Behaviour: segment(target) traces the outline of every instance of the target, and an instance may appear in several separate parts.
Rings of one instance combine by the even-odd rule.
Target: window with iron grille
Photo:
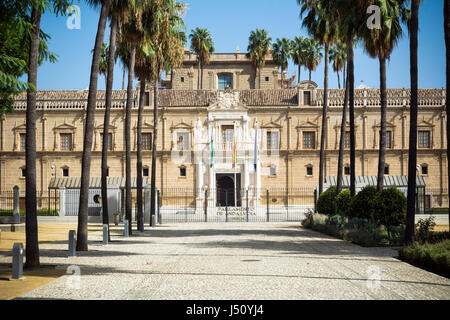
[[[390,131],[386,131],[386,148],[392,148],[392,132]],[[381,138],[381,132],[381,131],[379,131],[379,134]],[[380,140],[380,145],[381,143],[381,139]]]
[[[149,175],[149,168],[143,168],[143,175],[144,177],[148,177]]]
[[[69,168],[63,168],[62,171],[62,176],[65,177],[69,177]]]
[[[147,150],[147,151],[152,149],[152,134],[150,133],[142,133],[142,150]]]
[[[187,132],[181,132],[177,133],[177,150],[189,150],[189,133]]]
[[[26,149],[26,134],[20,134],[20,149],[21,151],[25,151]]]
[[[345,166],[344,169],[344,174],[346,175],[350,175],[350,167],[349,166]]]
[[[268,131],[267,134],[267,149],[270,150],[275,150],[279,149],[279,140],[278,131]]]
[[[304,132],[303,135],[303,148],[306,149],[314,149],[315,147],[315,132]]]
[[[313,174],[313,167],[311,166],[309,166],[305,169],[307,169],[307,176],[312,176]]]
[[[419,132],[418,136],[419,148],[430,148],[431,143],[430,142],[430,131],[419,131],[418,134]]]
[[[345,131],[345,135],[344,138],[345,136],[344,143],[344,148],[350,148],[350,133],[348,130],[346,133]]]
[[[70,133],[63,133],[61,134],[60,135],[61,147],[61,151],[72,151],[72,134]]]
[[[113,147],[112,140],[112,133],[108,133],[107,149],[108,151],[112,151],[113,150],[112,145]],[[101,142],[103,146],[103,133],[99,134],[101,135]]]

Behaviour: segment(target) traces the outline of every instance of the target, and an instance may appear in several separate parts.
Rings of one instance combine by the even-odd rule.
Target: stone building
[[[318,175],[323,92],[314,82],[303,81],[297,87],[281,89],[278,69],[269,58],[259,77],[244,53],[214,54],[209,65],[203,67],[203,89],[197,90],[199,75],[195,55],[186,51],[184,64],[162,83],[165,89],[160,91],[159,102],[160,109],[157,156],[157,185],[163,196],[169,189],[192,190],[191,202],[199,207],[203,204],[205,189],[232,187],[250,191],[251,201],[260,201],[262,189],[279,188],[289,201],[293,190],[302,188],[312,191],[318,183]],[[47,190],[52,177],[80,177],[83,135],[88,90],[73,91],[37,91],[38,118],[37,123],[37,190]],[[419,94],[418,153],[419,174],[423,176],[426,184],[427,206],[448,207],[447,179],[445,89],[420,89]],[[16,99],[14,112],[6,115],[0,122],[0,191],[11,190],[15,184],[25,189],[25,131],[26,94],[21,94]],[[380,122],[380,98],[378,89],[357,89],[355,93],[356,151],[356,176],[373,176],[377,175]],[[409,132],[409,89],[388,89],[386,176],[407,176]],[[124,132],[126,91],[114,91],[109,141],[109,177],[125,177],[125,153]],[[333,88],[329,94],[328,126],[326,144],[325,176],[336,176],[340,126],[344,92]],[[150,176],[153,127],[153,90],[149,87],[146,93],[143,127],[143,154],[144,176]],[[91,170],[91,177],[100,177],[102,135],[105,91],[98,91]],[[132,176],[136,176],[137,99],[139,91],[134,91],[132,117]],[[345,152],[344,173],[349,174],[349,152]],[[233,168],[233,138],[236,145],[237,154]],[[241,194],[236,200],[238,205],[245,201]],[[345,148],[349,150],[349,135],[346,135]],[[255,167],[255,139],[257,143],[257,158]],[[256,89],[260,77],[262,90]]]

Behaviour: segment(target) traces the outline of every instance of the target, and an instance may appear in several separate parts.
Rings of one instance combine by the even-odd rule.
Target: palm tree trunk
[[[123,71],[122,86],[122,90],[124,90],[124,86],[125,80],[126,68],[124,63],[123,66]]]
[[[418,100],[418,28],[418,19],[419,5],[418,0],[412,0],[411,9],[410,34],[410,66],[411,88],[410,115],[410,133],[409,146],[408,169],[408,182],[407,205],[407,216],[405,238],[406,245],[410,245],[414,242],[416,199],[417,145],[417,134]]]
[[[341,124],[340,133],[340,140],[339,149],[338,162],[337,185],[337,193],[339,194],[340,193],[342,189],[343,177],[343,168],[344,152],[345,144],[344,146],[345,138],[346,126],[348,107],[348,101],[349,91],[348,80],[345,84],[345,86],[344,103]]]
[[[339,89],[341,89],[340,80],[339,71],[337,71],[338,86]]]
[[[446,103],[447,125],[447,141],[450,141],[450,122],[448,116],[450,113],[450,104],[448,100],[448,95],[450,91],[450,5],[449,1],[444,1],[444,28],[446,48]],[[450,191],[450,166],[448,166],[448,194]],[[447,146],[447,159],[450,159],[450,150]],[[449,222],[450,220],[450,209],[449,211]],[[449,195],[448,198],[450,199]],[[449,226],[450,228],[450,223]]]
[[[199,57],[198,68],[198,88],[196,89],[200,90],[201,86],[201,62]]]
[[[346,64],[348,63],[344,62],[343,69],[343,86],[344,84],[346,88],[347,86],[347,76],[348,76],[346,72]]]
[[[259,89],[261,89],[261,81],[262,77],[261,70],[262,72],[261,68],[262,70],[261,66],[258,67],[259,71]]]
[[[302,82],[301,81],[301,66],[299,63],[298,70],[298,83]]]
[[[79,205],[77,239],[77,251],[88,251],[88,211],[89,189],[91,158],[95,112],[97,99],[97,87],[99,68],[100,57],[106,24],[107,16],[109,9],[110,1],[104,1],[102,5],[97,32],[91,69],[90,81],[87,105],[82,160],[81,181]]]
[[[324,94],[322,116],[322,120],[321,141],[320,145],[319,180],[319,195],[321,195],[323,191],[323,186],[325,155],[325,148],[327,129],[327,120],[328,98],[328,87],[329,55],[329,44],[326,42],[324,50],[325,51],[324,58],[325,67],[324,68]]]
[[[131,182],[132,177],[131,174],[131,114],[132,109],[133,89],[134,70],[135,62],[136,44],[132,43],[131,47],[129,64],[128,71],[127,99],[126,108],[125,134],[126,144],[126,175],[125,192],[126,198],[125,202],[126,216],[127,221],[128,219],[129,233],[131,236],[132,232],[132,205]]]
[[[153,218],[156,213],[156,202],[155,204],[156,196],[156,166],[157,144],[158,118],[158,100],[159,96],[158,81],[155,81],[154,86],[154,113],[153,117],[154,123],[154,129],[152,145],[152,152],[151,185],[151,213],[150,226],[152,226]]]
[[[36,111],[36,89],[30,89],[27,91],[26,132],[26,251],[26,259],[25,268],[36,268],[40,267],[38,234],[37,210],[36,203],[36,120],[37,116]],[[33,84],[37,89],[37,72],[39,52],[41,12],[38,8],[33,8],[31,14],[31,21],[33,29],[31,36],[29,54],[29,60],[28,83]]]
[[[311,81],[312,70],[310,68],[309,71],[309,81]]]
[[[356,179],[355,168],[355,139],[354,104],[354,58],[353,43],[351,40],[348,46],[349,50],[348,59],[348,76],[349,98],[349,107],[350,129],[350,176],[350,187],[351,195],[355,197],[356,191],[356,187],[355,183]]]
[[[142,165],[142,126],[144,107],[145,90],[146,86],[146,81],[144,77],[141,82],[139,101],[138,119],[137,132],[137,230],[142,232],[144,231],[143,218],[143,201],[142,196],[143,188]]]
[[[109,132],[112,96],[112,92],[114,77],[114,61],[116,46],[117,24],[117,18],[113,15],[111,19],[109,52],[107,78],[105,98],[105,107],[104,122],[102,148],[102,161],[101,168],[102,174],[101,178],[102,210],[102,223],[108,225],[108,238],[110,238],[109,227],[109,218],[107,185],[108,171],[108,161],[107,163],[109,147]]]
[[[281,73],[282,71],[281,78],[281,88],[284,89],[284,70],[282,67]]]
[[[386,122],[387,102],[386,79],[386,59],[382,57],[379,58],[380,68],[380,80],[381,120],[381,129],[379,134],[380,136],[379,157],[378,166],[377,185],[377,189],[380,193],[383,189],[384,181],[385,158],[386,156]]]

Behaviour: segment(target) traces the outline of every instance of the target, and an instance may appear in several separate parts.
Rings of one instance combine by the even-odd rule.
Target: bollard
[[[144,232],[144,219],[142,215],[139,219],[140,224],[139,226],[139,230],[140,232]]]
[[[19,188],[18,186],[14,186],[13,191],[14,195],[13,202],[13,217],[14,223],[20,223],[20,204],[19,206],[20,198],[20,193]]]
[[[23,279],[23,254],[24,252],[22,243],[14,243],[12,253],[13,257],[12,262],[12,278],[10,279],[17,280]]]
[[[207,218],[208,202],[208,190],[205,190],[205,212],[204,210],[205,218],[205,222],[209,221],[208,220]]]
[[[123,236],[125,237],[129,237],[129,226],[128,221],[126,218],[124,221],[124,231]]]
[[[226,189],[225,193],[225,197],[226,209],[226,218],[225,222],[228,222],[228,192]]]
[[[75,257],[76,255],[76,240],[75,238],[76,234],[75,230],[70,230],[69,232],[68,249],[69,250],[68,257]]]
[[[269,222],[269,191],[267,188],[267,222]]]
[[[104,224],[103,227],[103,245],[108,245],[108,224]]]
[[[246,191],[246,222],[248,222],[249,204],[248,203],[249,200],[248,197],[248,188]]]

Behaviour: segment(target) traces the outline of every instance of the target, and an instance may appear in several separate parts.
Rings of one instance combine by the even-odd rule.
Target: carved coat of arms
[[[218,105],[223,108],[228,109],[239,106],[240,98],[239,92],[218,92],[217,97],[217,105]]]

